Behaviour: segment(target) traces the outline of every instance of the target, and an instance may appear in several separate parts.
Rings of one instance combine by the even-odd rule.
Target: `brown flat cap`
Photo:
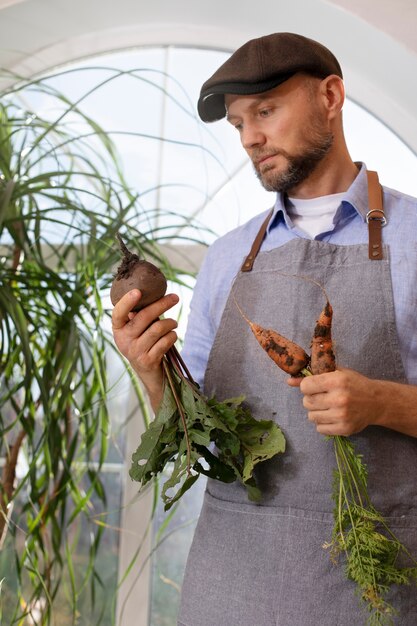
[[[342,77],[342,70],[335,56],[323,45],[311,39],[298,34],[282,32],[272,34],[255,39],[249,41],[235,51],[231,56],[202,86],[198,103],[198,111],[202,120],[206,122],[216,121],[224,117],[226,113],[224,99],[224,94],[236,94],[249,95],[267,91],[277,86],[298,72],[302,71],[320,78],[324,78],[332,73]]]

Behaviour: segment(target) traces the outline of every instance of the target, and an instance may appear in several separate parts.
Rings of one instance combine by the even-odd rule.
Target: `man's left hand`
[[[303,396],[303,404],[307,411],[308,419],[315,424],[318,432],[325,435],[341,435],[348,436],[359,432],[369,425],[377,423],[380,410],[380,397],[378,391],[378,384],[382,381],[374,381],[350,369],[342,368],[334,372],[302,378],[292,378],[288,380],[288,384],[294,387],[299,386]]]

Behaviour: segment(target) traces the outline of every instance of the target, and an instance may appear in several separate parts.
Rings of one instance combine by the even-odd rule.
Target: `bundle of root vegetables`
[[[328,440],[333,443],[336,462],[333,479],[334,526],[331,539],[322,546],[329,550],[332,562],[338,563],[340,555],[345,555],[344,565],[347,578],[355,582],[359,595],[369,612],[368,625],[373,626],[394,624],[395,608],[386,599],[392,585],[406,585],[417,582],[417,561],[391,530],[383,516],[372,504],[367,485],[367,468],[362,459],[362,455],[356,453],[352,441],[346,436],[328,436]],[[239,311],[247,322],[260,345],[281,369],[292,376],[311,376],[335,371],[336,365],[331,333],[333,310],[326,296],[326,303],[317,321],[312,339],[310,357],[300,346],[272,330],[262,328],[248,319],[236,302]],[[398,567],[397,562],[402,553],[413,566],[407,567]]]
[[[202,394],[174,345],[167,353],[163,361],[165,380],[163,400],[155,418],[147,428],[132,459],[131,477],[143,485],[164,472],[168,472],[161,494],[167,511],[191,487],[201,474],[225,482],[239,481],[247,490],[249,499],[257,501],[262,498],[254,476],[254,468],[259,464],[285,451],[285,437],[275,422],[255,420],[245,406],[243,397],[218,402],[215,398],[209,399]],[[355,582],[360,596],[369,611],[368,625],[392,625],[395,608],[385,599],[392,585],[405,585],[417,580],[417,562],[390,529],[383,516],[373,506],[367,489],[367,468],[350,439],[343,436],[329,436],[327,440],[333,444],[336,463],[333,479],[334,524],[332,536],[324,545],[335,564],[342,555],[347,578]],[[326,303],[314,329],[310,356],[300,346],[273,330],[264,328],[247,318],[237,302],[238,309],[267,355],[285,372],[292,376],[308,376],[335,371],[336,365],[331,336],[332,308],[326,296]],[[142,291],[141,307],[165,295],[166,280],[158,268],[128,251],[119,237],[124,258],[113,283],[111,297],[114,305],[129,289],[138,288]],[[401,553],[408,557],[412,567],[399,567],[396,562]]]
[[[191,487],[202,474],[227,483],[238,481],[245,487],[249,500],[258,501],[262,498],[254,476],[255,466],[285,451],[285,438],[277,424],[271,420],[255,420],[243,402],[243,396],[218,402],[215,398],[204,397],[174,345],[166,354],[162,362],[165,380],[163,398],[154,420],[149,425],[142,436],[140,444],[133,456],[130,477],[144,486],[157,476],[164,474],[161,496],[167,511]],[[134,313],[165,295],[167,282],[162,272],[151,263],[130,252],[119,236],[120,245],[124,256],[111,288],[111,303],[116,304],[125,293],[135,288],[141,291],[142,297]]]

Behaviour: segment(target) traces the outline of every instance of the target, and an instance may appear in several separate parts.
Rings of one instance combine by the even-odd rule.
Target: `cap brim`
[[[250,95],[265,92],[271,90],[284,82],[294,75],[294,71],[292,73],[279,76],[267,81],[252,83],[224,83],[216,85],[202,91],[199,98],[197,106],[200,118],[205,122],[209,122],[218,121],[226,116],[225,98],[225,94]]]

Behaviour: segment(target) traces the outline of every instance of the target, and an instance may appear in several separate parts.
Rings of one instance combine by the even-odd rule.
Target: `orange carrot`
[[[329,301],[327,301],[325,306],[318,319],[315,328],[311,346],[311,360],[310,369],[313,374],[320,374],[334,371],[336,368],[335,356],[333,350],[331,331],[332,319],[333,311]]]
[[[309,362],[309,358],[304,349],[294,342],[289,340],[273,330],[263,328],[257,324],[247,320],[254,335],[259,343],[273,361],[284,371],[292,376],[296,376],[300,374],[301,370],[307,366]]]
[[[235,298],[235,303],[242,317],[249,325],[258,342],[269,356],[283,371],[292,376],[298,376],[301,372],[310,362],[310,358],[303,348],[297,344],[276,332],[267,328],[262,327],[248,319],[238,304]]]

